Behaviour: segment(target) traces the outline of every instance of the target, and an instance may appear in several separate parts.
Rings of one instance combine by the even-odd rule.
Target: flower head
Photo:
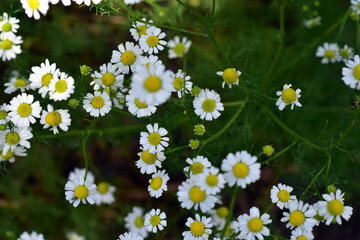
[[[200,94],[196,96],[193,102],[193,106],[195,110],[195,114],[199,116],[202,119],[209,121],[216,119],[222,114],[219,112],[224,110],[223,103],[222,105],[220,95],[213,90],[205,89],[206,90],[201,90]]]
[[[167,44],[168,48],[169,48],[168,53],[168,54],[169,59],[176,58],[180,58],[184,56],[189,50],[191,46],[192,42],[185,37],[184,36],[181,40],[179,36],[175,36],[174,39],[169,40]]]
[[[211,229],[213,225],[211,222],[211,218],[203,216],[201,216],[198,214],[196,214],[194,219],[190,217],[188,218],[186,223],[185,224],[188,228],[189,226],[189,231],[182,232],[182,236],[184,236],[184,239],[191,240],[207,240],[213,231]]]
[[[279,97],[276,103],[276,107],[277,105],[280,111],[282,111],[287,105],[291,105],[291,110],[293,110],[295,105],[299,107],[301,107],[302,106],[300,102],[297,100],[302,96],[300,95],[301,91],[302,90],[298,89],[296,91],[292,88],[292,84],[285,84],[282,91],[277,91],[276,94]]]
[[[145,218],[144,225],[148,228],[146,229],[150,232],[156,233],[155,232],[163,230],[167,225],[166,216],[166,214],[159,209],[153,209],[145,215]]]

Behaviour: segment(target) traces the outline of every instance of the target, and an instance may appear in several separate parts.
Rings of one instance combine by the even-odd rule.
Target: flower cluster
[[[21,53],[21,45],[23,41],[21,36],[17,36],[16,34],[18,29],[19,29],[19,20],[16,18],[9,16],[9,14],[5,12],[1,17],[0,15],[0,57],[3,61],[7,61],[16,58],[16,55]]]

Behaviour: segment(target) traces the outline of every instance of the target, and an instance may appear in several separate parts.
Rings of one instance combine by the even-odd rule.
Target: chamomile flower
[[[147,228],[148,231],[151,232],[155,233],[159,230],[160,231],[164,229],[167,225],[166,216],[166,214],[159,209],[153,209],[145,215],[145,219],[144,224]]]
[[[0,146],[2,146],[2,155],[6,155],[8,151],[14,152],[17,147],[21,146],[29,149],[30,148],[30,144],[28,140],[32,138],[33,136],[29,129],[25,127],[15,127],[11,130],[13,131],[8,130],[0,131]]]
[[[84,5],[90,6],[90,4],[98,4],[103,0],[72,0],[74,1],[79,5],[86,4]]]
[[[206,90],[201,90],[200,94],[193,99],[193,106],[195,110],[195,114],[199,116],[202,119],[209,121],[216,119],[222,114],[219,112],[224,110],[223,103],[222,105],[220,95],[213,90],[205,89]]]
[[[186,167],[184,169],[185,174],[191,176],[200,174],[204,173],[208,173],[211,166],[211,164],[207,158],[200,155],[195,158],[192,159],[188,158],[187,157],[186,162],[190,165]]]
[[[83,107],[87,113],[88,112],[91,116],[96,117],[103,116],[107,114],[111,109],[112,103],[109,96],[106,92],[95,91],[94,94],[89,93],[88,92],[83,101]]]
[[[136,166],[139,168],[141,173],[144,174],[144,173],[148,174],[155,173],[157,169],[162,167],[162,163],[166,158],[163,152],[151,153],[147,150],[140,149],[142,150],[142,151],[138,153],[139,158],[136,162]]]
[[[10,101],[10,105],[8,107],[9,112],[8,114],[10,119],[16,126],[23,127],[29,127],[31,122],[32,124],[36,122],[35,118],[40,118],[40,113],[42,109],[38,100],[34,102],[34,96],[30,94],[22,93],[22,94],[15,97]]]
[[[360,14],[360,0],[351,0],[351,9],[358,14]]]
[[[185,225],[190,228],[189,231],[184,231],[181,235],[187,240],[207,240],[211,234],[212,232],[211,227],[212,229],[213,225],[211,222],[211,218],[210,218],[196,214],[194,219],[190,217],[188,217],[186,222]]]
[[[54,109],[52,105],[48,104],[47,107],[47,111],[45,110],[42,111],[41,120],[40,118],[40,123],[44,125],[44,129],[46,129],[50,127],[50,131],[51,129],[55,135],[59,133],[58,126],[62,131],[67,131],[69,127],[71,124],[71,119],[67,109],[63,109],[55,110]]]
[[[360,88],[360,59],[359,55],[355,55],[353,59],[348,61],[347,61],[346,65],[347,66],[342,68],[342,79],[346,85],[347,85],[351,88],[359,90]]]
[[[337,44],[335,43],[329,43],[325,42],[323,46],[319,46],[317,49],[316,54],[317,57],[321,57],[322,58],[321,63],[326,64],[330,63],[328,62],[334,63],[340,60],[341,60],[339,53],[339,48]]]
[[[314,239],[314,235],[310,232],[304,232],[299,228],[294,229],[291,233],[291,237],[290,240],[312,240]]]
[[[178,98],[181,98],[185,95],[183,94],[187,94],[191,91],[193,83],[190,81],[191,77],[186,75],[187,74],[180,69],[179,69],[177,73],[175,75],[172,71],[171,73],[173,89],[172,91],[175,92],[177,92]]]
[[[154,65],[156,66],[163,65],[162,61],[160,60],[158,56],[154,55],[148,55],[150,56],[146,56],[141,59],[141,65],[138,67],[140,67],[144,66],[148,68],[149,66]]]
[[[164,49],[164,47],[167,43],[164,39],[166,35],[163,31],[162,33],[160,29],[154,26],[150,26],[146,31],[146,34],[141,36],[139,40],[139,44],[141,48],[145,53],[152,54],[156,54]]]
[[[33,18],[37,20],[40,19],[40,12],[42,15],[46,15],[49,8],[49,1],[47,0],[21,0],[22,7],[24,8],[25,12],[29,18],[35,17]]]
[[[260,179],[260,164],[256,162],[258,157],[252,156],[246,151],[243,151],[234,153],[229,153],[226,158],[222,162],[221,169],[224,173],[224,177],[226,181],[230,187],[236,184],[242,188],[246,188],[246,184],[247,185],[254,182]]]
[[[179,36],[175,36],[174,39],[168,41],[167,45],[169,49],[168,51],[168,55],[169,59],[176,58],[180,58],[184,56],[189,50],[191,46],[192,42],[185,37],[184,36],[181,40]]]
[[[0,126],[1,124],[5,124],[9,121],[8,112],[8,106],[7,104],[3,104],[1,105],[0,106]]]
[[[281,217],[281,222],[287,222],[286,227],[290,228],[291,229],[295,228],[299,228],[304,232],[312,232],[312,229],[316,223],[317,222],[314,217],[316,213],[315,209],[311,206],[310,207],[308,203],[304,204],[303,201],[295,199],[289,202],[289,212],[283,212],[284,217],[282,219]]]
[[[64,6],[70,6],[71,4],[71,0],[61,0],[61,2],[62,2]],[[54,5],[58,3],[60,0],[51,0],[49,1],[51,4],[55,4]]]
[[[137,68],[141,63],[143,57],[142,56],[142,51],[139,46],[131,42],[125,42],[125,46],[121,43],[118,47],[118,52],[117,50],[113,50],[111,59],[111,63],[113,63],[115,67],[116,67],[120,70],[119,71],[125,74],[129,74],[130,68],[132,72],[135,72]]]
[[[273,154],[275,150],[272,145],[265,145],[262,149],[262,153],[268,157],[269,157]]]
[[[217,197],[206,193],[205,191],[201,189],[199,184],[196,182],[194,178],[190,178],[185,181],[180,185],[179,184],[177,195],[182,208],[189,209],[193,208],[197,211],[199,208],[203,213],[207,212],[212,209],[217,201]]]
[[[82,176],[78,176],[77,178],[72,178],[71,180],[69,179],[65,186],[65,192],[66,200],[68,200],[75,207],[77,207],[80,203],[81,202],[85,205],[87,201],[90,204],[94,204],[96,199],[96,192],[97,186],[87,179],[86,181]]]
[[[124,3],[128,5],[131,5],[139,3],[143,1],[144,0],[124,0]]]
[[[144,224],[145,219],[144,218],[144,210],[140,207],[133,207],[132,212],[128,213],[124,220],[125,222],[125,228],[127,228],[129,232],[132,232],[137,234],[144,238],[145,238],[148,236],[148,232],[147,228]]]
[[[202,136],[205,132],[206,131],[205,126],[201,124],[198,124],[194,126],[194,132],[197,136],[198,135]]]
[[[215,167],[211,167],[208,172],[207,172],[197,175],[198,177],[199,184],[201,188],[201,189],[205,190],[207,194],[214,194],[214,195],[218,193],[223,189],[225,184],[225,180],[222,174],[220,172],[219,174],[219,169]]]
[[[289,186],[280,183],[276,186],[274,185],[271,190],[270,196],[271,198],[272,203],[275,203],[280,209],[287,208],[290,201],[296,199],[296,196],[289,194],[292,192],[293,188]]]
[[[105,204],[112,204],[115,200],[114,193],[116,189],[115,187],[106,182],[101,182],[97,184],[97,190],[95,199],[95,203],[96,205]]]
[[[40,66],[35,66],[31,68],[32,72],[30,75],[29,80],[32,83],[30,84],[32,89],[39,89],[39,94],[44,98],[48,92],[49,90],[49,85],[52,79],[59,74],[60,70],[57,68],[55,63],[51,64],[50,63],[48,59],[46,59],[45,62],[40,64]]]
[[[229,87],[230,88],[232,88],[233,85],[238,85],[239,83],[239,77],[241,74],[242,73],[238,70],[234,68],[228,68],[223,71],[218,71],[217,74],[223,78],[222,87],[224,88],[226,83]]]
[[[43,234],[40,234],[34,231],[29,234],[28,232],[23,232],[17,240],[44,240],[44,238]]]
[[[271,235],[269,229],[264,225],[271,223],[270,215],[266,213],[262,215],[260,215],[260,210],[256,207],[252,207],[250,210],[250,215],[246,214],[240,215],[237,219],[237,221],[234,221],[231,225],[235,232],[240,232],[239,236],[244,238],[242,239],[253,240],[257,239],[264,240],[263,236],[267,236]]]
[[[52,80],[50,81],[49,86],[49,93],[50,99],[54,100],[55,101],[59,101],[68,99],[72,93],[73,93],[75,88],[74,83],[74,79],[70,76],[63,72],[58,75],[54,75]]]
[[[161,170],[163,171],[158,171],[152,175],[150,180],[149,181],[148,192],[149,192],[151,197],[159,198],[164,193],[162,192],[167,191],[167,183],[169,179],[169,177],[165,170]]]
[[[115,107],[119,109],[123,109],[126,103],[126,97],[123,92],[118,91],[115,95],[115,96],[112,97],[112,101],[114,106]]]
[[[167,101],[170,97],[172,88],[172,84],[171,71],[165,69],[165,65],[151,65],[148,67],[144,67],[138,68],[137,72],[132,75],[131,89],[134,91],[134,96],[138,98],[142,102],[152,105],[159,105]]]
[[[354,52],[353,48],[348,47],[350,46],[344,45],[341,49],[340,47],[339,53],[343,62],[345,63],[349,60],[353,58],[354,54]]]
[[[132,90],[130,90],[128,94],[127,96],[126,94],[126,104],[130,113],[139,118],[143,117],[147,117],[155,113],[157,109],[158,108],[154,105],[150,105],[140,101],[139,98],[135,97],[134,95],[134,91]]]
[[[19,28],[19,21],[17,18],[11,17],[6,13],[3,13],[2,19],[0,22],[0,36],[5,38],[10,36],[16,33],[18,28]]]
[[[317,26],[320,26],[321,24],[321,17],[319,16],[316,17],[308,19],[305,19],[303,24],[304,24],[305,27],[309,29],[313,28]]]
[[[302,106],[300,102],[298,101],[301,96],[301,91],[302,90],[298,89],[296,91],[292,88],[292,84],[285,84],[282,91],[277,91],[276,94],[279,97],[276,103],[276,107],[277,105],[280,111],[282,111],[287,105],[291,105],[291,110],[293,110],[295,105],[299,107],[301,107]]]
[[[146,127],[148,131],[149,132],[141,132],[140,143],[142,145],[143,149],[149,151],[149,153],[155,153],[163,151],[169,144],[169,138],[165,137],[168,133],[167,129],[160,127],[159,129],[158,123],[153,124],[155,125],[148,124]]]
[[[210,210],[209,213],[212,220],[213,225],[219,230],[222,230],[224,227],[225,226],[227,217],[229,213],[229,209],[227,207],[223,206],[222,206],[215,209]]]
[[[100,87],[105,88],[103,89],[108,88],[115,89],[122,88],[123,84],[124,75],[121,74],[121,70],[117,68],[113,65],[110,63],[106,64],[103,64],[100,68],[100,72],[95,71],[91,76],[92,77],[93,77],[96,84],[94,84],[94,90],[99,90]]]
[[[19,90],[22,92],[24,92],[30,89],[30,83],[29,81],[25,79],[20,77],[18,75],[16,76],[12,76],[9,81],[3,85],[6,87],[4,91],[5,93],[10,94],[18,90]]]
[[[145,19],[147,18],[144,18],[140,19],[144,22],[141,22],[137,21],[132,24],[132,29],[131,27],[130,32],[133,37],[135,41],[138,41],[141,36],[147,34],[146,32],[149,27],[152,26],[153,21],[151,20],[149,20],[148,23],[143,23],[148,21]],[[139,2],[143,0],[126,0],[129,2],[131,1],[136,2],[136,1]]]
[[[16,36],[13,34],[14,35],[0,36],[0,56],[3,62],[4,61],[5,61],[17,58],[16,57],[16,55],[21,53],[21,47],[20,45],[23,41],[21,37],[22,36]]]
[[[74,170],[69,173],[68,180],[75,181],[76,181],[77,178],[82,177],[80,178],[85,178],[85,174],[86,176],[86,178],[87,182],[91,183],[95,183],[95,178],[92,172],[91,171],[87,171],[87,175],[86,175],[86,170],[84,167],[83,169],[75,168]]]
[[[15,156],[27,156],[26,149],[22,147],[16,147],[13,151],[9,150],[6,154],[3,154],[3,151],[0,151],[0,162],[3,161],[7,161],[11,163],[15,162]]]
[[[353,210],[353,208],[349,206],[344,206],[344,193],[341,192],[341,190],[337,189],[336,192],[332,192],[329,194],[323,194],[322,197],[323,197],[325,201],[319,201],[319,206],[318,210],[320,215],[324,217],[326,225],[328,225],[336,221],[338,224],[342,224],[342,222],[341,218],[346,219],[344,220],[349,220],[352,214]]]
[[[144,238],[135,233],[130,232],[127,232],[118,236],[120,237],[116,240],[143,240]]]
[[[74,232],[68,232],[66,235],[67,240],[85,240],[85,237],[78,234]]]

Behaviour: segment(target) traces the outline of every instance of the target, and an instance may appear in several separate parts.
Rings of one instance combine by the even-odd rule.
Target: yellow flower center
[[[289,218],[289,222],[293,225],[295,226],[299,226],[303,224],[305,220],[305,215],[301,211],[295,210],[297,211],[293,211],[290,215]]]
[[[145,25],[141,25],[137,27],[137,32],[139,36],[146,35],[146,30],[148,29]]]
[[[195,236],[197,237],[202,236],[205,232],[205,226],[202,222],[196,221],[195,221],[191,224],[190,229],[191,233]]]
[[[148,106],[145,102],[141,102],[138,98],[135,98],[135,105],[139,108],[147,108]]]
[[[88,191],[87,187],[84,186],[84,185],[80,185],[76,187],[74,191],[74,194],[76,198],[81,199],[85,199],[88,195],[89,192]]]
[[[225,83],[232,84],[236,83],[238,80],[238,76],[239,76],[236,70],[232,68],[228,68],[226,69],[225,69],[222,76]]]
[[[288,202],[290,199],[290,194],[287,190],[283,189],[278,192],[278,197],[281,202]]]
[[[205,99],[202,104],[202,107],[204,111],[209,113],[214,111],[215,107],[216,109],[216,104],[214,100],[212,99]]]
[[[189,193],[189,196],[190,200],[191,200],[196,203],[199,203],[204,201],[206,197],[206,192],[202,190],[201,190],[199,186],[194,186],[196,187],[192,187]]]
[[[324,53],[324,57],[331,60],[332,59],[335,57],[335,52],[332,50],[326,50]]]
[[[0,42],[2,43],[1,44],[0,46],[3,50],[7,50],[11,49],[13,44],[12,43],[10,40],[4,40]]]
[[[263,147],[263,153],[268,156],[270,156],[274,153],[274,149],[271,145],[267,145]]]
[[[147,164],[153,164],[156,160],[156,154],[150,153],[149,151],[145,150],[143,151],[142,151],[141,155],[141,159]]]
[[[204,165],[202,163],[198,162],[194,163],[191,166],[191,170],[193,174],[198,174],[203,173],[204,167]]]
[[[140,228],[144,226],[144,218],[142,217],[137,217],[134,222],[135,226],[138,228]]]
[[[148,46],[153,47],[157,46],[159,42],[159,38],[156,36],[152,36],[154,35],[150,36],[146,39],[148,40],[146,41]]]
[[[109,190],[110,185],[108,183],[104,182],[100,182],[97,186],[97,191],[102,194],[106,194]]]
[[[354,69],[353,71],[353,75],[356,79],[360,81],[360,64],[357,64]]]
[[[67,82],[64,80],[60,80],[56,82],[55,85],[55,91],[59,93],[62,93],[66,91],[67,89]]]
[[[248,222],[248,227],[251,232],[260,232],[262,230],[263,226],[263,221],[259,218],[256,217],[251,219]]]
[[[26,87],[27,86],[27,82],[23,79],[16,79],[15,83],[14,84],[15,87]]]
[[[17,111],[20,116],[22,117],[26,117],[30,115],[32,111],[32,107],[27,103],[21,103],[18,107]]]
[[[184,55],[186,51],[186,48],[184,44],[183,43],[179,43],[175,45],[173,49],[173,51],[174,51],[176,55]]]
[[[14,145],[18,143],[20,141],[20,137],[18,133],[14,132],[10,132],[6,135],[6,139],[5,137],[7,143],[10,145]]]
[[[152,178],[150,185],[151,188],[155,190],[157,190],[161,188],[162,184],[162,178],[160,177],[156,177]]]
[[[342,214],[344,210],[344,204],[339,200],[335,199],[333,200],[332,200],[328,203],[327,208],[328,212],[332,215],[337,216]]]
[[[161,220],[159,216],[158,215],[154,215],[150,217],[150,224],[154,226],[155,226],[159,225]]]
[[[247,176],[249,172],[249,167],[245,163],[241,162],[238,163],[233,166],[233,174],[238,178],[243,178]]]
[[[218,182],[218,177],[214,174],[210,174],[206,177],[206,181],[207,185],[212,186],[210,187],[214,187],[217,186]]]
[[[185,85],[185,80],[179,77],[175,77],[173,83],[174,88],[178,90],[183,89]]]
[[[156,92],[161,88],[162,84],[162,82],[160,78],[156,76],[152,75],[151,74],[144,82],[144,88],[149,92]]]
[[[308,240],[308,238],[302,235],[303,236],[299,236],[295,239],[298,240]]]
[[[131,51],[126,51],[122,54],[121,58],[121,62],[125,65],[130,65],[134,63],[136,59],[136,55]]]
[[[43,75],[41,79],[42,84],[47,87],[48,87],[48,86],[50,82],[53,78],[53,75],[49,73],[47,73]]]
[[[7,161],[8,160],[12,158],[13,158],[14,155],[13,152],[9,151],[4,155],[3,156],[3,152],[0,152],[0,158],[2,158],[2,159]]]
[[[115,76],[111,73],[107,72],[108,73],[104,73],[102,77],[102,83],[106,86],[108,87],[113,85],[114,84],[116,79],[115,80]]]
[[[2,30],[4,32],[10,32],[12,29],[12,24],[10,23],[5,23],[4,25],[3,23]]]
[[[6,111],[4,110],[0,110],[0,120],[3,119],[5,119],[8,115]]]
[[[40,4],[39,0],[28,0],[28,4],[31,9],[36,10],[38,9]]]
[[[161,135],[159,133],[155,132],[151,133],[150,133],[148,137],[148,142],[152,145],[156,145],[160,144],[161,140]]]
[[[216,209],[216,213],[218,217],[219,215],[219,217],[224,219],[228,216],[229,212],[228,208],[224,206],[222,207],[218,207],[220,208]]]
[[[61,116],[59,112],[54,111],[49,113],[48,113],[45,118],[45,121],[48,125],[53,126],[59,126],[59,124],[60,124],[62,120]]]
[[[288,88],[282,91],[282,100],[287,104],[289,104],[295,101],[296,101],[297,96],[295,91],[291,88]]]
[[[104,99],[100,96],[95,96],[93,99],[92,97],[91,104],[94,108],[98,109],[102,108],[105,104]]]
[[[350,52],[346,49],[341,49],[339,52],[342,57],[345,58],[349,57]]]

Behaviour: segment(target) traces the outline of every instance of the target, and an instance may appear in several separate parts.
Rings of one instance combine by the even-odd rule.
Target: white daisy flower
[[[175,75],[172,71],[171,73],[173,89],[172,91],[175,92],[177,92],[178,98],[181,98],[185,95],[183,94],[187,94],[191,91],[193,83],[190,81],[191,77],[186,75],[187,74],[180,69],[179,69],[177,73]]]
[[[119,109],[123,109],[126,103],[126,97],[123,92],[118,91],[115,95],[115,96],[112,97],[112,101],[114,106],[115,107]]]
[[[160,211],[160,209],[153,209],[145,215],[145,218],[144,225],[148,228],[146,229],[150,232],[156,233],[159,229],[160,232],[162,230],[167,226],[166,215],[165,213]]]
[[[153,21],[151,20],[149,20],[148,23],[143,23],[148,21],[145,19],[147,18],[144,18],[140,19],[144,22],[135,21],[137,22],[132,23],[132,27],[130,30],[130,32],[133,37],[135,41],[138,41],[141,36],[147,34],[146,32],[149,27],[152,26]],[[128,2],[132,1],[134,2],[138,1],[139,2],[143,0],[127,0]],[[148,24],[149,23],[151,24]]]
[[[130,90],[128,94],[127,96],[126,94],[126,104],[130,113],[139,118],[143,117],[147,117],[155,113],[157,109],[158,108],[154,105],[150,105],[140,101],[139,98],[135,97],[134,95],[134,91],[132,90]]]
[[[348,60],[352,59],[354,55],[354,51],[353,48],[350,47],[346,45],[344,45],[341,49],[340,47],[339,53],[341,57],[343,62],[346,63],[347,63]]]
[[[351,9],[358,14],[360,14],[360,0],[351,0]]]
[[[45,129],[50,127],[50,131],[51,129],[55,135],[59,133],[58,127],[64,131],[67,131],[69,127],[71,124],[71,119],[67,109],[63,109],[55,110],[54,109],[52,105],[48,104],[47,107],[47,111],[45,110],[42,111],[41,120],[40,118],[40,123],[44,125],[44,129]]]
[[[8,106],[7,104],[3,104],[1,105],[0,106],[0,126],[1,124],[5,124],[9,121],[8,110]]]
[[[161,170],[163,171],[158,171],[152,175],[150,180],[149,181],[148,191],[151,197],[159,198],[164,193],[162,192],[167,191],[167,183],[169,179],[169,177],[165,170]]]
[[[353,212],[353,208],[349,206],[344,206],[344,193],[341,192],[341,190],[337,189],[335,193],[331,192],[330,194],[323,194],[322,197],[323,197],[325,201],[319,201],[319,214],[324,217],[326,225],[328,225],[336,221],[338,224],[342,224],[342,222],[341,218],[342,218],[348,221],[350,218]]]
[[[246,184],[247,185],[256,181],[260,179],[260,164],[256,162],[258,157],[252,156],[246,151],[243,151],[234,153],[229,153],[226,158],[222,162],[221,169],[224,173],[224,177],[226,181],[230,187],[236,184],[242,188],[246,188]]]
[[[0,36],[4,38],[8,37],[16,33],[18,28],[19,28],[19,19],[12,17],[10,17],[7,13],[3,13],[2,19],[0,22]]]
[[[236,68],[228,68],[223,71],[217,71],[219,72],[215,73],[223,78],[222,87],[223,88],[224,88],[226,83],[229,87],[230,88],[232,88],[233,85],[238,85],[239,83],[239,77],[241,74],[241,72],[240,71],[235,69]]]
[[[15,162],[15,156],[27,156],[26,149],[18,146],[12,151],[10,150],[5,154],[4,155],[2,150],[0,150],[0,162],[3,161],[7,161],[11,163]]]
[[[83,107],[87,113],[88,112],[91,116],[96,117],[103,116],[107,114],[111,109],[112,103],[109,96],[106,92],[95,91],[94,94],[88,93],[87,94],[84,98],[83,103]]]
[[[131,5],[142,2],[144,0],[124,0],[124,3],[128,5]]]
[[[213,225],[211,222],[211,218],[210,218],[196,214],[194,219],[190,217],[188,217],[186,222],[185,225],[190,228],[190,231],[184,231],[181,235],[187,240],[207,240],[211,234],[212,232],[211,227],[212,229]]]
[[[15,36],[15,34],[11,34],[13,35],[1,36],[0,37],[0,56],[2,60],[3,61],[12,60],[10,59],[15,59],[17,54],[18,54],[22,53],[20,44],[23,42],[21,36]]]
[[[130,232],[127,232],[118,236],[120,237],[116,240],[143,240],[144,238],[135,233]]]
[[[22,92],[24,92],[30,89],[30,83],[29,81],[25,79],[18,76],[18,75],[16,76],[12,76],[9,81],[10,82],[7,82],[3,85],[6,87],[4,91],[5,93],[10,94],[18,90],[19,90]]]
[[[134,44],[133,42],[125,42],[125,46],[121,42],[121,44],[117,46],[119,51],[115,50],[113,50],[111,59],[111,63],[113,63],[115,67],[117,67],[122,73],[127,74],[128,74],[131,68],[131,72],[135,72],[137,68],[141,63],[141,59],[143,58],[142,53],[143,53],[139,46]]]
[[[141,59],[141,65],[139,65],[136,71],[138,71],[139,68],[143,67],[147,67],[147,68],[151,65],[160,66],[158,65],[163,65],[163,63],[159,58],[158,56],[154,55],[148,55],[150,56],[146,56]]]
[[[235,232],[240,232],[240,236],[248,240],[255,240],[256,238],[262,240],[264,239],[263,236],[267,236],[271,235],[269,229],[264,225],[271,223],[270,215],[266,213],[262,215],[260,215],[260,210],[256,207],[252,207],[250,210],[250,215],[246,214],[240,215],[237,219],[237,221],[234,221],[231,225]]]
[[[122,75],[120,69],[118,69],[113,65],[110,63],[106,64],[103,64],[100,68],[100,72],[95,71],[95,72],[90,76],[94,78],[94,82],[95,82],[94,86],[94,90],[99,90],[100,87],[105,88],[117,89],[123,87],[123,83],[124,75]]]
[[[194,127],[194,131],[195,135],[197,135],[202,136],[205,132],[206,130],[204,125],[200,124],[196,124]]]
[[[195,97],[193,101],[193,106],[195,110],[195,114],[199,116],[202,119],[209,121],[216,119],[221,115],[220,112],[224,110],[223,103],[222,105],[220,95],[213,90],[205,89],[206,90],[201,90],[200,94]]]
[[[147,228],[144,224],[145,219],[144,218],[144,212],[142,208],[140,207],[133,207],[132,212],[131,212],[126,216],[124,220],[125,222],[125,228],[127,228],[129,232],[132,232],[137,234],[144,238],[145,238],[148,236],[148,232]]]
[[[184,56],[189,50],[191,46],[192,42],[185,37],[183,37],[180,41],[180,37],[179,36],[175,36],[174,39],[169,40],[167,44],[168,48],[169,48],[168,53],[168,55],[169,59],[176,58],[180,58]]]
[[[72,0],[74,1],[79,5],[86,4],[84,5],[90,6],[90,4],[98,4],[103,0]]]
[[[97,184],[97,190],[95,199],[95,203],[96,205],[107,204],[112,204],[115,200],[114,193],[116,189],[115,187],[106,182],[101,182]]]
[[[146,35],[142,35],[139,40],[139,44],[141,48],[145,53],[152,54],[156,54],[164,49],[164,47],[167,43],[164,39],[166,35],[163,31],[162,33],[160,29],[154,26],[150,26],[146,31]]]
[[[341,58],[339,54],[339,48],[337,44],[335,43],[329,43],[325,42],[323,46],[319,46],[317,49],[316,56],[322,58],[321,63],[324,64],[328,64],[329,62],[334,63],[341,60]]]
[[[314,235],[310,232],[304,232],[299,228],[297,228],[291,232],[291,236],[290,240],[312,240],[314,239]]]
[[[319,16],[316,17],[308,19],[305,19],[303,23],[306,28],[310,29],[321,25],[321,17]]]
[[[168,133],[167,129],[160,127],[159,129],[158,123],[153,124],[155,125],[148,124],[146,127],[148,131],[149,132],[141,132],[140,143],[142,146],[144,150],[148,150],[151,153],[155,153],[163,151],[169,144],[169,138],[165,137]]]
[[[218,193],[224,188],[225,182],[224,176],[220,173],[219,174],[219,169],[215,167],[211,167],[209,171],[198,175],[198,179],[201,189],[205,190],[207,194],[212,194],[214,195]]]
[[[78,234],[74,232],[70,232],[66,233],[66,236],[67,240],[85,240],[85,237]]]
[[[49,93],[50,99],[54,100],[55,101],[59,101],[68,99],[72,93],[73,93],[75,88],[74,83],[74,79],[70,76],[63,72],[62,72],[58,75],[53,75],[53,79],[50,81],[49,86]]]
[[[218,230],[222,230],[224,227],[225,226],[227,217],[229,213],[229,209],[227,207],[223,206],[222,206],[215,209],[211,209],[209,212],[211,218],[214,225]]]
[[[171,71],[165,69],[165,65],[151,65],[148,67],[144,67],[138,68],[138,71],[132,75],[131,89],[134,91],[134,96],[138,98],[142,102],[153,105],[159,105],[167,101],[170,97],[172,88],[172,84]]]
[[[182,208],[189,209],[193,208],[197,211],[200,208],[201,211],[205,213],[212,209],[217,201],[217,197],[214,196],[206,193],[205,191],[201,189],[199,184],[192,178],[185,180],[180,186],[179,184],[177,195]]]
[[[300,102],[298,100],[301,96],[301,91],[302,90],[298,89],[296,91],[292,88],[292,84],[285,84],[282,91],[277,91],[276,94],[279,97],[276,103],[276,107],[277,105],[280,111],[282,111],[286,106],[291,104],[291,110],[293,110],[295,105],[299,107],[301,107],[302,106]]]
[[[195,158],[192,159],[188,158],[187,157],[186,162],[190,165],[186,167],[185,166],[184,171],[187,176],[191,176],[196,175],[203,173],[208,173],[210,169],[211,165],[211,164],[207,158],[203,156],[200,155]]]
[[[281,217],[281,222],[287,222],[286,227],[291,229],[295,228],[299,228],[304,232],[312,232],[312,229],[316,223],[316,221],[314,217],[316,213],[315,209],[311,206],[308,203],[304,204],[303,201],[295,199],[289,202],[289,212],[283,212],[284,217],[282,219]]]
[[[136,162],[136,166],[139,168],[141,173],[144,174],[144,173],[148,174],[155,173],[157,170],[157,168],[161,168],[162,167],[162,163],[166,158],[163,152],[151,153],[147,150],[142,150],[142,151],[138,153],[139,158]]]
[[[271,202],[276,204],[280,209],[287,208],[288,208],[289,201],[297,199],[296,198],[296,196],[289,194],[292,192],[293,188],[289,186],[280,183],[276,186],[274,185],[271,190],[270,196],[271,198]]]
[[[23,127],[29,127],[31,122],[32,124],[36,122],[35,118],[40,118],[40,113],[42,109],[40,105],[39,101],[34,102],[34,96],[30,94],[22,93],[22,94],[15,97],[10,101],[10,105],[8,107],[9,112],[8,114],[10,119],[16,126]]]
[[[90,183],[94,184],[95,182],[95,178],[92,172],[90,171],[87,172],[87,176],[86,174],[86,170],[84,167],[83,169],[75,168],[74,170],[69,173],[68,180],[75,181],[80,177],[85,179],[85,174],[86,176],[86,180]]]
[[[97,188],[95,184],[88,180],[85,180],[82,176],[78,176],[78,178],[74,178],[68,181],[65,186],[65,192],[66,200],[68,200],[75,207],[77,207],[80,203],[81,201],[84,205],[87,202],[91,204],[94,204],[96,199],[96,190]]]
[[[61,0],[62,4],[65,6],[70,6],[71,4],[71,0]],[[60,0],[49,0],[50,3],[54,5],[58,3]]]
[[[56,64],[55,63],[51,64],[50,63],[48,59],[46,59],[45,62],[40,64],[40,66],[35,66],[31,68],[32,72],[30,75],[29,80],[31,83],[31,88],[35,89],[39,89],[39,93],[44,99],[49,90],[49,85],[54,76],[58,76],[60,72],[60,70],[56,68]]]
[[[22,7],[24,8],[25,12],[29,18],[35,17],[33,18],[37,20],[40,19],[40,12],[42,15],[46,15],[49,8],[49,4],[48,0],[21,0]]]
[[[43,234],[39,234],[39,233],[33,231],[33,233],[32,231],[30,235],[28,232],[23,232],[17,240],[44,240],[44,238]]]
[[[2,155],[6,155],[8,151],[14,152],[17,147],[21,146],[29,149],[30,148],[30,144],[28,140],[32,138],[33,136],[32,134],[27,127],[15,127],[11,130],[13,131],[8,130],[0,131],[0,146],[2,146]]]
[[[346,85],[347,85],[351,88],[359,90],[360,88],[360,59],[359,55],[355,55],[353,59],[346,62],[346,67],[343,67],[342,70],[342,79]]]

